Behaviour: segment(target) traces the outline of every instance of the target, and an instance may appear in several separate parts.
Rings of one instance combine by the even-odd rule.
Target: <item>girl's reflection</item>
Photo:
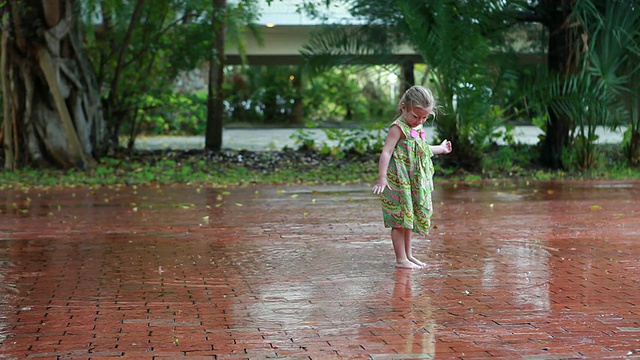
[[[398,330],[403,330],[407,332],[399,334],[406,339],[403,350],[404,354],[422,355],[426,355],[430,358],[435,356],[435,322],[431,306],[431,299],[411,277],[416,275],[413,271],[403,269],[397,269],[395,273],[395,280],[391,302],[392,310],[395,314],[396,319],[405,319],[411,323],[398,328]]]

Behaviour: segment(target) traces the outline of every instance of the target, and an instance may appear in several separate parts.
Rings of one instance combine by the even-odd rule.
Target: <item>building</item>
[[[298,0],[273,0],[270,5],[264,0],[259,0],[261,14],[258,24],[261,28],[262,44],[251,34],[247,34],[246,43],[247,64],[252,65],[294,65],[302,63],[301,49],[309,40],[313,29],[325,24],[335,24],[345,26],[359,26],[362,22],[350,15],[347,5],[342,2],[333,4],[328,7],[317,8],[323,18],[313,18],[307,15],[300,7],[302,2]],[[242,63],[237,48],[228,48],[227,53],[227,64],[236,65]],[[397,50],[397,55],[411,58],[415,61],[419,61],[420,57],[410,47],[406,46]]]

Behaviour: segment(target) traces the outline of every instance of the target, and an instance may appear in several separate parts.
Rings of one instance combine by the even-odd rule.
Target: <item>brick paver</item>
[[[514,358],[518,359],[631,358],[640,356],[640,242],[640,182],[544,182],[532,183],[438,184],[434,200],[436,207],[432,234],[426,238],[416,237],[414,253],[429,264],[423,271],[396,270],[388,232],[382,225],[379,204],[367,185],[329,186],[254,186],[223,188],[184,186],[171,187],[4,190],[0,192],[0,359],[265,359],[269,358],[322,359],[344,358],[385,359]]]

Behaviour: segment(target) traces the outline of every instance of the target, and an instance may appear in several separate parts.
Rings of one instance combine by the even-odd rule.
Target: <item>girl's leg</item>
[[[404,235],[404,239],[405,253],[409,261],[419,266],[419,267],[423,267],[427,265],[414,257],[413,258],[412,249],[411,238],[412,234],[412,230],[408,229],[405,229]]]
[[[406,249],[405,243],[406,233],[407,229],[399,228],[393,228],[391,231],[392,242],[396,258],[396,262],[395,266],[399,268],[419,269],[421,267],[408,259]]]

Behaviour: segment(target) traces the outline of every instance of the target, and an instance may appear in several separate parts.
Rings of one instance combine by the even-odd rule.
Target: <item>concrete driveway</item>
[[[294,148],[299,146],[296,142],[296,134],[301,130],[307,133],[309,138],[314,140],[319,144],[326,143],[330,145],[336,145],[335,141],[328,140],[325,132],[321,129],[253,128],[230,128],[223,131],[223,148],[235,150],[266,151],[280,150],[285,147]],[[136,149],[157,150],[168,149],[181,150],[204,149],[204,136],[160,136],[158,137],[141,137],[136,140]],[[517,126],[513,133],[516,142],[532,145],[538,143],[538,137],[543,132],[536,126]],[[598,144],[613,144],[621,142],[625,129],[621,128],[616,131],[610,131],[603,128],[598,128],[597,133],[599,137]],[[433,139],[434,131],[430,126],[427,130],[428,138]],[[502,144],[501,139],[498,143]]]

